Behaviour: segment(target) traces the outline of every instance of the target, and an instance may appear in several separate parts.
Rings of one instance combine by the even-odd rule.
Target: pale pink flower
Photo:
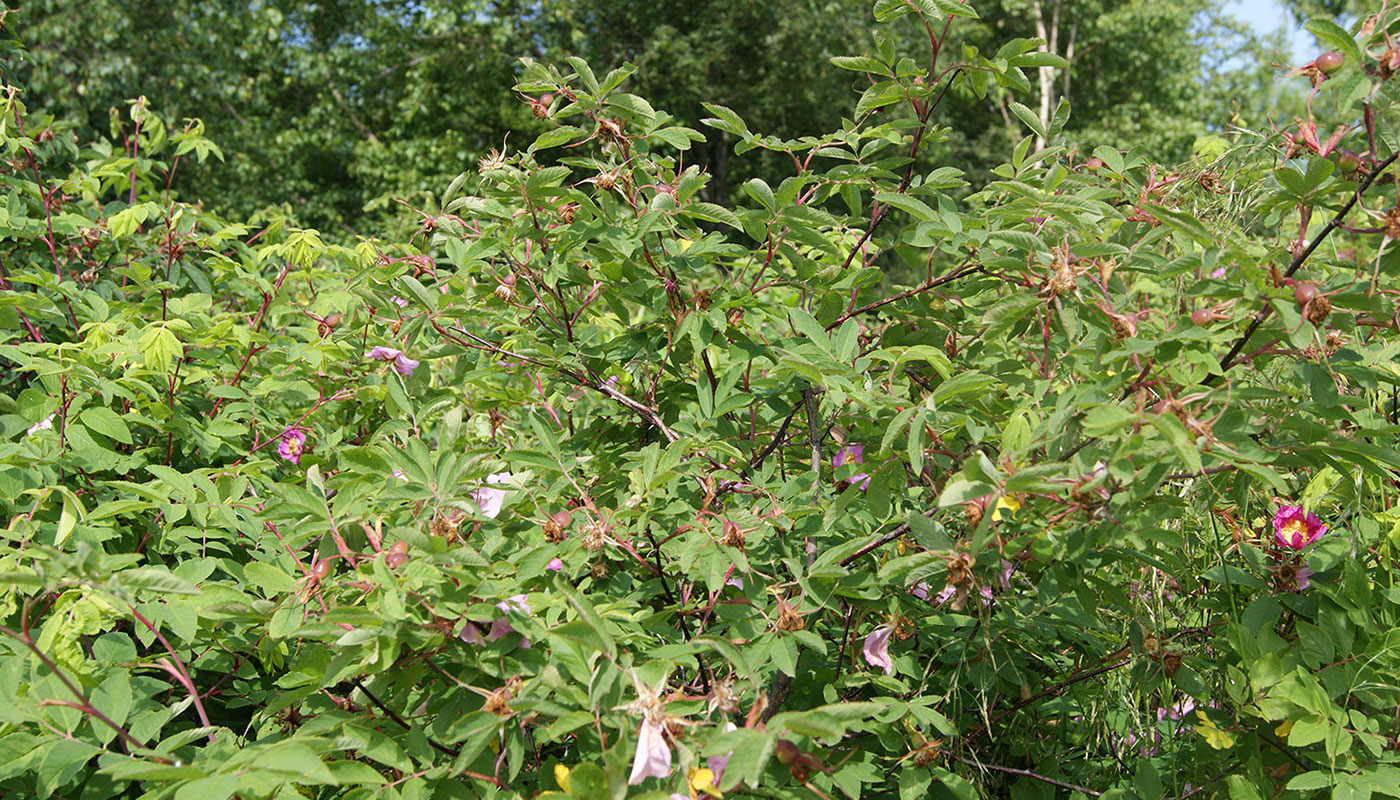
[[[401,308],[405,308],[409,305],[409,301],[399,296],[390,296],[390,301]]]
[[[277,449],[280,456],[293,464],[298,464],[303,451],[306,438],[305,433],[295,428],[289,428],[281,434]]]
[[[894,630],[893,626],[883,626],[876,629],[865,638],[863,650],[863,656],[870,665],[883,668],[887,675],[894,673],[894,667],[888,651],[890,637]]]
[[[928,582],[922,581],[913,586],[908,590],[910,594],[922,600],[928,600],[930,589]]]
[[[526,614],[532,613],[527,601],[527,595],[523,594],[518,594],[508,598],[508,599],[497,603],[496,607],[505,612],[515,611],[519,613]]]
[[[556,557],[546,564],[546,569],[554,571],[558,571],[563,570],[564,564],[560,558]]]
[[[1276,513],[1274,520],[1275,540],[1281,546],[1289,549],[1300,550],[1311,544],[1324,535],[1328,529],[1314,513],[1306,512],[1301,506],[1283,506]]]
[[[669,776],[672,768],[672,756],[664,737],[664,730],[661,721],[648,718],[641,723],[633,766],[629,779],[629,785],[638,785],[647,777],[665,778]]]
[[[497,517],[502,509],[507,493],[503,490],[494,488],[488,485],[476,489],[472,494],[472,498],[483,516],[493,519]],[[513,476],[507,472],[488,475],[486,479],[487,484],[498,484],[505,483]]]

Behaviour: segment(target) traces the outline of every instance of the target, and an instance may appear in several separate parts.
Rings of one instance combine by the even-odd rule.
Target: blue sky
[[[1281,29],[1285,30],[1293,48],[1291,62],[1295,64],[1306,62],[1315,56],[1316,43],[1312,36],[1300,26],[1294,24],[1291,15],[1278,0],[1231,0],[1226,5],[1226,9],[1239,19],[1248,23],[1260,33],[1272,33]]]

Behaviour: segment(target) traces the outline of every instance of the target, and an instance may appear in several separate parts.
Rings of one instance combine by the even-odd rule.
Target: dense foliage
[[[958,37],[979,30],[975,7],[948,0],[876,0],[876,44],[864,55],[832,58],[862,89],[833,133],[790,138],[761,134],[729,107],[707,103],[702,132],[627,90],[630,68],[595,73],[584,59],[526,63],[514,88],[543,132],[492,151],[428,202],[409,199],[407,234],[341,243],[272,212],[235,222],[173,191],[181,173],[224,156],[197,120],[164,120],[140,98],[121,111],[119,145],[79,140],[73,123],[33,113],[16,89],[3,98],[0,432],[0,791],[13,796],[108,798],[720,797],[1096,797],[1365,798],[1400,788],[1397,381],[1400,208],[1395,177],[1400,12],[1311,27],[1334,50],[1285,76],[1311,88],[1302,116],[1278,131],[1232,129],[1175,169],[1138,147],[1069,147],[1070,106],[1004,105],[1024,131],[985,182],[919,157],[947,137],[942,102],[1030,90],[1039,70],[1068,66],[1040,40],[1019,38],[979,49]],[[781,179],[732,180],[742,202],[705,200],[709,176],[687,156],[720,138],[787,170]]]
[[[700,127],[706,101],[733,108],[755,130],[790,138],[837,127],[863,77],[830,67],[829,58],[865,48],[873,29],[867,0],[353,0],[310,4],[293,0],[210,0],[198,3],[155,3],[124,0],[33,0],[17,20],[31,52],[15,67],[32,110],[75,121],[82,137],[121,144],[132,132],[118,111],[141,95],[173,123],[197,116],[216,134],[227,160],[203,166],[188,163],[175,177],[174,189],[219,212],[241,216],[286,203],[301,221],[340,243],[394,224],[401,197],[425,208],[462,168],[504,142],[518,148],[546,129],[513,87],[521,56],[552,64],[577,55],[602,70],[626,63],[637,67],[628,88],[691,127]],[[1013,38],[1041,37],[1069,66],[1028,71],[1020,100],[1048,120],[1062,96],[1076,108],[1061,142],[1084,153],[1103,143],[1123,150],[1139,144],[1168,164],[1189,156],[1197,139],[1238,123],[1260,126],[1274,112],[1289,118],[1302,98],[1295,85],[1277,91],[1273,66],[1282,63],[1277,42],[1260,41],[1212,0],[998,0],[980,5],[981,20],[961,25],[959,39],[991,53]],[[1011,111],[1012,85],[980,94],[959,83],[939,105],[948,136],[929,140],[917,155],[920,171],[954,165],[981,184],[1025,132]],[[701,193],[708,202],[742,202],[742,182],[755,176],[779,184],[790,165],[759,150],[735,154],[732,137],[720,130],[685,154],[712,177]],[[921,47],[925,32],[908,26],[881,29],[902,53]]]

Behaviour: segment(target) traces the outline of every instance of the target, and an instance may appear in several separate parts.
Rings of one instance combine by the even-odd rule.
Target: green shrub
[[[1058,142],[1069,114],[1012,106],[1029,130],[991,184],[969,187],[952,168],[916,175],[910,154],[940,137],[937,105],[950,84],[978,94],[1030,89],[1029,74],[1061,63],[1025,40],[984,55],[952,44],[967,7],[947,0],[877,1],[877,20],[928,29],[931,53],[901,58],[881,40],[868,56],[833,59],[867,85],[841,131],[789,141],[758,135],[722,106],[706,121],[737,144],[790,157],[793,174],[777,186],[750,180],[740,209],[699,201],[706,175],[683,158],[704,137],[623,90],[629,71],[526,64],[518,88],[553,126],[527,148],[494,154],[450,187],[408,242],[337,246],[277,215],[231,224],[166,190],[181,161],[220,155],[195,120],[173,130],[137,100],[125,153],[77,145],[61,122],[31,118],[13,91],[3,109],[3,292],[0,601],[0,787],[7,795],[84,798],[405,798],[551,794],[598,800],[636,793],[781,797],[1292,797],[1397,795],[1397,619],[1396,274],[1394,48],[1383,34],[1398,16],[1313,28],[1343,59],[1326,78],[1310,66],[1312,118],[1271,137],[1231,130],[1175,171],[1105,146],[1084,157]],[[1339,169],[1313,129],[1333,127],[1358,156]]]

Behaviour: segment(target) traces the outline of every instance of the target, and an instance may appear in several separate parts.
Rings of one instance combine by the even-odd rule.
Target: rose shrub
[[[531,143],[494,153],[414,214],[413,236],[337,244],[280,210],[232,223],[167,189],[181,162],[221,155],[196,120],[172,128],[139,99],[127,110],[122,149],[76,142],[62,121],[31,117],[15,89],[3,103],[0,431],[0,581],[0,789],[5,795],[77,798],[392,798],[529,796],[996,797],[1367,797],[1400,787],[1397,388],[1400,211],[1395,208],[1397,13],[1310,27],[1342,61],[1311,73],[1311,117],[1274,133],[1234,130],[1224,153],[1168,169],[1139,151],[1078,153],[1061,138],[1068,105],[1046,125],[1025,105],[1010,106],[1029,130],[989,184],[970,187],[954,169],[917,170],[913,156],[939,144],[942,96],[1030,91],[1029,72],[1061,63],[1026,39],[983,54],[955,43],[974,7],[947,0],[877,0],[875,20],[927,31],[928,52],[900,56],[879,33],[869,54],[832,59],[864,86],[841,130],[787,141],[753,132],[731,110],[711,105],[710,129],[792,163],[781,185],[749,180],[741,208],[698,201],[707,175],[684,158],[704,137],[624,89],[630,70],[524,63],[518,89],[554,127]],[[1350,172],[1328,160],[1340,143],[1360,155]]]

